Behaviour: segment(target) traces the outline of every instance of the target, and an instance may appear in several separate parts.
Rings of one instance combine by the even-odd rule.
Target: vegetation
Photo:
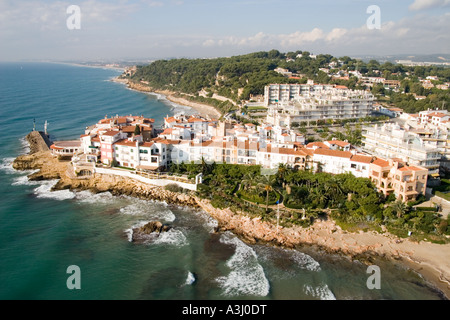
[[[235,212],[245,212],[250,215],[260,217],[265,220],[275,222],[278,209],[277,202],[280,202],[280,224],[288,226],[293,224],[307,226],[325,212],[330,213],[332,218],[336,220],[338,224],[350,230],[361,229],[365,230],[370,229],[380,231],[382,225],[398,235],[407,236],[410,231],[417,237],[432,239],[436,241],[447,241],[444,235],[450,235],[450,221],[442,219],[434,208],[416,208],[412,206],[419,202],[406,204],[385,196],[378,192],[370,180],[366,178],[357,178],[351,174],[344,174],[334,175],[326,173],[314,173],[310,171],[296,170],[281,164],[276,175],[261,175],[261,166],[255,166],[209,163],[203,162],[199,164],[189,163],[173,164],[170,169],[174,173],[195,175],[203,172],[203,184],[199,185],[198,196],[209,199],[215,208],[229,208]]]
[[[131,80],[138,82],[145,81],[154,89],[169,90],[185,94],[189,99],[213,105],[223,113],[233,109],[243,100],[249,100],[251,96],[264,94],[264,86],[273,83],[305,83],[309,78],[318,83],[326,83],[346,86],[351,89],[370,89],[380,100],[403,109],[407,112],[413,113],[430,108],[450,108],[450,96],[447,90],[441,90],[436,88],[426,89],[421,85],[419,78],[425,78],[429,76],[438,76],[440,81],[434,81],[435,85],[450,81],[450,68],[431,66],[409,67],[388,62],[382,64],[375,60],[367,62],[345,56],[339,58],[326,54],[319,54],[313,59],[308,51],[301,51],[282,53],[277,50],[272,50],[267,52],[259,52],[226,58],[204,59],[183,59],[159,60],[145,66],[138,66],[135,74],[131,76]],[[350,73],[348,78],[337,78],[330,75],[345,75],[352,71],[357,71],[367,77],[383,77],[388,80],[400,80],[400,88],[396,90],[389,90],[380,85],[368,87],[360,83],[358,78]],[[296,77],[288,78],[274,71],[277,68],[284,68],[293,73]],[[222,101],[212,98],[214,93],[233,100],[234,104],[229,101]],[[413,94],[427,97],[421,100],[416,100]]]

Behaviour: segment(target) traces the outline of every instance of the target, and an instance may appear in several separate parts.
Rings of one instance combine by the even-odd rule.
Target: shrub
[[[183,192],[184,189],[178,185],[173,183],[171,184],[169,184],[165,186],[165,189],[172,192],[179,192],[177,193]]]

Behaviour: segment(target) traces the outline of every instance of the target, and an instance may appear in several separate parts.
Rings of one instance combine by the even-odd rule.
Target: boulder
[[[151,221],[143,226],[138,228],[133,229],[133,234],[137,234],[146,235],[156,232],[156,233],[160,233],[169,231],[171,228],[170,226],[162,224],[160,221]]]

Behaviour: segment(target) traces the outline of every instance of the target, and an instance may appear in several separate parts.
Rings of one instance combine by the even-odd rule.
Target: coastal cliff
[[[317,220],[309,229],[297,226],[287,228],[264,221],[259,218],[253,218],[243,213],[236,213],[227,208],[223,209],[214,208],[209,200],[200,198],[193,192],[182,193],[172,192],[162,187],[149,185],[130,178],[111,175],[95,174],[87,179],[79,179],[70,174],[71,166],[70,162],[59,160],[48,151],[40,151],[27,155],[19,156],[13,163],[13,167],[18,170],[40,170],[28,176],[32,180],[59,179],[52,190],[89,190],[94,193],[109,192],[114,195],[126,195],[143,199],[150,199],[178,205],[199,208],[205,211],[211,216],[218,221],[217,231],[231,231],[245,241],[249,243],[263,243],[291,248],[311,248],[329,253],[340,254],[369,263],[376,257],[382,257],[391,259],[400,260],[420,273],[426,276],[450,298],[450,291],[450,244],[442,245],[424,242],[419,243],[405,239],[401,239],[387,233],[383,234],[372,232],[349,233],[344,231],[330,219],[324,220]],[[29,140],[31,145],[36,143],[41,144],[38,138]]]

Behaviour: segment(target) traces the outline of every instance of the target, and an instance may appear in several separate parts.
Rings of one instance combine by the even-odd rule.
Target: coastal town
[[[282,164],[295,169],[336,174],[351,173],[356,177],[369,178],[386,197],[393,193],[396,199],[407,202],[416,200],[419,195],[426,195],[439,180],[440,167],[445,171],[449,149],[447,137],[450,115],[447,110],[432,110],[422,111],[418,114],[409,114],[387,109],[374,103],[374,97],[369,94],[331,85],[277,85],[266,86],[265,103],[270,106],[266,121],[260,125],[236,121],[215,119],[198,115],[186,116],[182,114],[164,117],[163,129],[155,129],[155,120],[141,116],[107,116],[85,130],[78,141],[57,141],[51,147],[53,155],[71,157],[76,175],[90,175],[94,173],[96,165],[135,170],[139,172],[165,172],[171,164],[208,162],[233,164],[258,165],[265,169],[276,169]],[[307,137],[293,128],[290,124],[306,117],[313,122],[319,119],[356,119],[369,116],[375,111],[391,115],[393,119],[401,119],[403,126],[394,121],[387,121],[363,127],[363,147],[357,147],[347,141],[333,140],[308,142]],[[275,111],[283,109],[288,121],[280,121],[282,113]]]
[[[367,92],[361,100],[361,95],[347,88],[310,84],[289,86],[279,84],[268,86],[266,91],[273,97],[271,87],[278,91],[278,99],[268,104],[276,109],[285,104],[306,113],[309,108],[318,110],[322,118],[326,109],[342,110],[342,121],[358,120],[357,115],[366,118],[374,113],[389,116],[378,121],[362,124],[362,144],[358,145],[339,139],[314,140],[311,133],[321,119],[311,116],[310,121],[280,123],[268,113],[260,124],[222,116],[215,118],[199,107],[199,114],[190,115],[176,114],[164,117],[162,126],[142,115],[108,115],[85,128],[78,139],[70,141],[48,141],[48,132],[33,131],[28,137],[32,153],[16,158],[12,166],[18,170],[40,169],[28,177],[32,180],[60,179],[51,190],[89,190],[95,193],[108,191],[115,195],[125,195],[202,209],[219,222],[218,231],[230,230],[249,243],[270,243],[289,248],[310,245],[365,261],[376,255],[399,260],[428,277],[444,292],[448,292],[448,268],[444,265],[448,254],[440,248],[445,245],[448,210],[444,199],[438,204],[432,190],[446,174],[447,140],[446,135],[449,116],[447,110],[427,110],[412,115],[395,108],[384,108]],[[323,95],[332,101],[307,99],[306,95],[319,97]],[[294,92],[281,96],[281,87],[289,87]]]
[[[30,180],[58,179],[52,190],[90,191],[95,194],[106,192],[201,209],[218,222],[215,232],[231,231],[249,244],[264,243],[289,248],[311,246],[366,262],[378,257],[395,259],[429,277],[437,287],[448,293],[448,245],[449,233],[448,164],[450,115],[444,104],[436,103],[433,107],[410,112],[392,103],[378,89],[386,93],[404,95],[404,82],[360,74],[355,71],[331,73],[329,79],[338,79],[339,83],[321,82],[286,69],[276,68],[274,72],[282,77],[258,90],[263,94],[250,93],[245,100],[235,101],[218,88],[205,88],[193,95],[163,86],[155,89],[140,68],[130,67],[120,76],[112,80],[133,90],[157,95],[157,99],[192,108],[189,112],[172,112],[159,120],[140,114],[107,114],[93,123],[87,123],[76,140],[50,140],[46,125],[44,132],[33,131],[27,138],[32,148],[31,154],[17,157],[12,166],[17,170],[40,169],[29,176]],[[133,229],[130,239],[138,242],[142,233],[163,229],[160,221],[151,221],[148,225]],[[420,89],[408,98],[416,104],[430,99],[419,96]],[[443,86],[434,80],[427,79],[419,84],[425,91],[425,86]],[[350,73],[357,85],[345,82]],[[341,64],[338,60],[330,62],[330,67]],[[215,76],[217,85],[223,77],[219,74]]]

